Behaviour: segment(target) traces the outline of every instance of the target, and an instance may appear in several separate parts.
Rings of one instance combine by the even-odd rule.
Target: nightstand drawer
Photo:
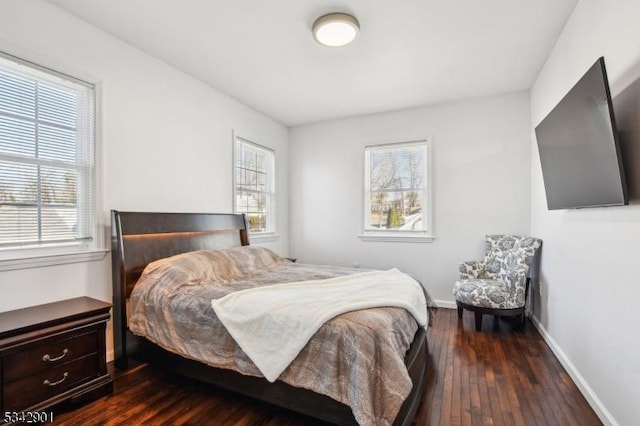
[[[99,376],[98,357],[96,353],[61,365],[44,370],[4,385],[4,396],[3,407],[5,411],[19,411],[29,407],[33,402],[43,400],[89,380]]]
[[[45,410],[66,401],[79,402],[113,392],[113,382],[108,373],[106,363],[106,324],[109,319],[111,304],[87,297],[71,299],[0,313],[0,412]],[[7,422],[0,418],[0,426]]]
[[[28,349],[5,356],[3,360],[3,381],[7,383],[37,372],[61,365],[97,351],[97,346],[98,333],[96,329],[92,329],[82,333],[75,332],[64,335],[58,336],[54,339],[48,339],[38,346],[29,345]]]

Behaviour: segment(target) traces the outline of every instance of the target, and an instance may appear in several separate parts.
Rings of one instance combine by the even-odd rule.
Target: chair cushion
[[[484,261],[467,261],[459,264],[459,279],[473,279],[482,278],[485,272],[485,266]]]
[[[457,301],[473,306],[497,309],[513,309],[522,307],[524,304],[524,297],[513,298],[502,281],[491,279],[465,279],[456,281],[453,289],[453,293]],[[519,303],[521,299],[522,303]]]

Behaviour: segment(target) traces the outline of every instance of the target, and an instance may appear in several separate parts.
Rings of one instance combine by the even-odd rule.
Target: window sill
[[[37,256],[26,257],[0,260],[0,271],[4,271],[52,266],[65,264],[87,262],[101,260],[106,256],[109,250],[94,250],[90,251],[69,253]]]
[[[270,232],[272,233],[249,234],[250,243],[251,242],[266,242],[275,241],[279,239],[280,235],[274,232]]]
[[[424,233],[415,233],[405,234],[393,233],[371,232],[365,232],[358,236],[362,241],[371,242],[400,242],[423,243],[429,243],[434,241],[435,237]]]

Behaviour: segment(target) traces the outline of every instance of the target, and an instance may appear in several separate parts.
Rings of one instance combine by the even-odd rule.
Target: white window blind
[[[428,173],[428,156],[427,141],[422,141],[372,146],[365,147],[365,200],[364,235],[416,237],[430,236],[430,205]]]
[[[0,248],[86,241],[94,238],[94,146],[94,86],[18,60],[12,60],[0,55]]]
[[[248,217],[250,232],[256,234],[274,233],[274,211],[275,197],[274,182],[275,156],[272,150],[252,143],[237,137],[235,143],[235,212],[240,213],[245,213]]]

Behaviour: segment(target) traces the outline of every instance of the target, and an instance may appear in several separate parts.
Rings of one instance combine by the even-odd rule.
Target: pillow
[[[152,262],[146,267],[141,276],[139,282],[151,277],[160,278],[165,281],[195,284],[202,282],[229,282],[254,273],[278,263],[289,263],[269,249],[257,246],[241,246],[227,249],[202,250],[185,253]]]

